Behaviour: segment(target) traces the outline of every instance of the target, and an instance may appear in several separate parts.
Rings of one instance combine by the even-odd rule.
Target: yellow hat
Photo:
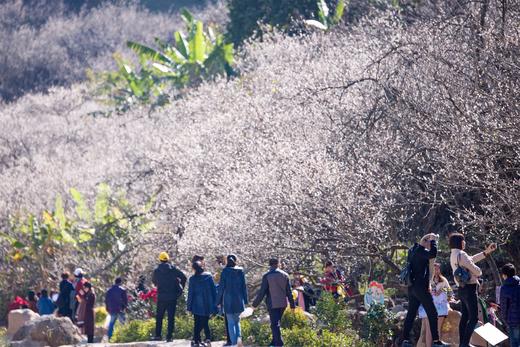
[[[159,255],[159,259],[160,261],[165,262],[169,260],[169,255],[165,252],[161,252]]]

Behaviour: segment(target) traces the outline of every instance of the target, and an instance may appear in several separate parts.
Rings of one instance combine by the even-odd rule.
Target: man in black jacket
[[[253,303],[253,307],[257,308],[265,296],[266,298],[266,302],[270,318],[272,334],[273,339],[270,346],[283,346],[280,327],[280,322],[287,305],[287,301],[288,299],[291,309],[295,309],[295,304],[291,288],[289,277],[284,271],[278,269],[279,263],[278,259],[271,259],[269,262],[270,270],[263,275],[261,287]]]
[[[408,295],[409,299],[408,310],[403,329],[403,340],[402,347],[411,347],[413,346],[409,340],[409,336],[420,305],[422,304],[426,312],[430,326],[433,342],[432,347],[450,346],[440,341],[438,327],[438,317],[437,313],[430,290],[430,275],[429,266],[430,260],[436,258],[437,254],[437,246],[436,241],[439,235],[433,234],[426,234],[421,240],[419,244],[415,244],[411,251],[410,260],[412,279],[412,286],[408,287]]]
[[[157,288],[157,301],[156,324],[155,336],[154,340],[161,340],[162,332],[162,322],[166,311],[168,316],[167,335],[166,341],[172,341],[175,321],[175,315],[177,302],[177,298],[181,295],[185,286],[187,279],[183,273],[173,265],[169,263],[169,255],[165,252],[161,252],[159,256],[160,263],[154,271],[152,281]]]

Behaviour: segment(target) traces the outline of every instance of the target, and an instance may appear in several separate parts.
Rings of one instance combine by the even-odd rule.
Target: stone
[[[9,312],[8,317],[8,323],[7,336],[11,337],[27,322],[35,319],[41,316],[29,309],[16,309],[18,310],[13,310]]]
[[[398,312],[406,311],[406,310],[403,305],[399,304],[400,305],[396,305],[391,308],[391,312],[395,314],[400,313]]]
[[[65,317],[44,316],[39,318],[26,322],[23,327],[16,332],[13,336],[11,346],[16,347],[16,343],[21,341],[27,344],[28,347],[30,343],[36,346],[37,342],[42,346],[58,347],[59,346],[71,344],[76,344],[84,340],[78,328],[73,324],[69,318]]]

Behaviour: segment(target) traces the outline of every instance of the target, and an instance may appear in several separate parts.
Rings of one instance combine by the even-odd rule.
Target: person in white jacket
[[[482,274],[481,269],[475,264],[484,259],[491,253],[495,251],[497,247],[494,243],[488,246],[484,251],[472,256],[468,255],[464,250],[466,245],[465,239],[463,235],[459,233],[455,233],[450,236],[449,243],[451,249],[450,262],[453,272],[460,266],[470,273],[470,280],[466,283],[459,283],[455,277],[455,281],[458,287],[458,295],[461,301],[461,317],[459,325],[459,347],[468,347],[473,332],[478,321],[478,295],[477,293],[478,279]]]

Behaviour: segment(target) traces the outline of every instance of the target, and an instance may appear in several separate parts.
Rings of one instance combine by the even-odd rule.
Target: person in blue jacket
[[[243,269],[237,266],[237,257],[234,255],[228,255],[226,266],[222,271],[218,289],[218,296],[217,303],[223,306],[223,310],[228,321],[228,328],[232,345],[241,345],[240,315],[245,309],[245,307],[248,303],[248,296],[245,275]]]
[[[55,309],[55,305],[49,297],[48,295],[48,291],[46,289],[42,289],[40,297],[38,301],[37,300],[37,305],[38,313],[43,316],[44,315],[52,315]]]
[[[187,310],[193,314],[194,318],[194,329],[192,346],[209,346],[211,342],[211,332],[209,326],[209,320],[211,315],[217,313],[217,288],[212,276],[209,272],[205,272],[201,260],[193,262],[192,267],[195,274],[189,278],[188,287]],[[201,335],[203,329],[206,337],[205,344],[202,344]]]
[[[511,347],[520,347],[520,277],[517,276],[515,266],[509,263],[503,266],[501,270],[502,277],[504,280],[500,290],[500,311],[502,320],[506,324],[509,335]]]

